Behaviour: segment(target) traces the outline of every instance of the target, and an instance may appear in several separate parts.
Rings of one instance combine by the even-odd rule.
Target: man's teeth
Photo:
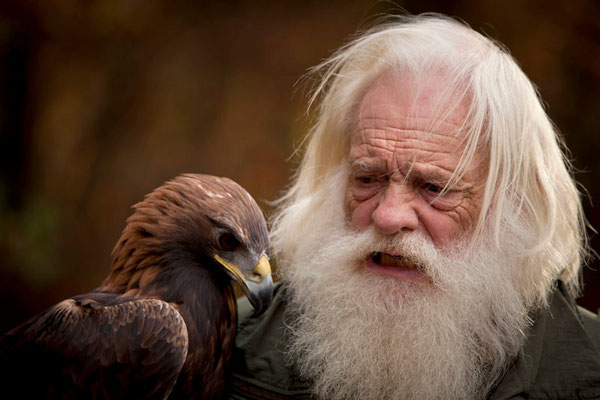
[[[377,252],[372,254],[372,258],[374,262],[380,265],[387,266],[392,266],[406,268],[417,268],[416,264],[404,257],[400,256],[395,256],[385,253]]]

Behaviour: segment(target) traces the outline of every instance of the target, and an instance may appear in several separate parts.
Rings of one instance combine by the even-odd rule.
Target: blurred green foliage
[[[63,276],[64,269],[59,262],[60,224],[61,219],[58,208],[35,198],[26,203],[23,208],[17,212],[13,213],[2,210],[3,219],[0,223],[0,235],[6,239],[7,256],[12,262],[7,263],[6,267],[10,269],[29,285],[35,289],[42,290]]]

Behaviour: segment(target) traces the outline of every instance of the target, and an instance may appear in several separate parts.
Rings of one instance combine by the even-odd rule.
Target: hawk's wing
[[[139,399],[143,398],[162,399],[169,395],[185,361],[188,348],[188,336],[185,322],[177,310],[170,304],[157,299],[121,299],[116,301],[114,295],[92,293],[61,302],[36,318],[8,333],[0,342],[0,387],[6,390],[12,387],[12,393],[19,394],[19,398],[108,398]]]

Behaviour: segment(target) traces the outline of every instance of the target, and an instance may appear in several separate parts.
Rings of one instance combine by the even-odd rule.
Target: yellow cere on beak
[[[252,270],[250,270],[247,276],[241,272],[240,267],[234,263],[226,261],[218,255],[214,255],[214,258],[228,270],[242,288],[248,299],[254,308],[255,312],[252,316],[259,316],[266,310],[273,296],[273,284],[270,265],[266,255],[262,255],[257,264]]]
[[[265,279],[269,275],[271,274],[271,270],[269,261],[264,254],[260,259],[256,267],[251,271],[251,275],[248,279],[257,283]]]

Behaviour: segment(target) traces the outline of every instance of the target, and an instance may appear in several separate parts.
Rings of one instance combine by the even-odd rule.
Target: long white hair
[[[324,187],[324,182],[347,164],[351,126],[357,105],[372,81],[388,70],[398,75],[409,74],[417,77],[443,70],[445,81],[440,90],[460,95],[456,102],[466,99],[470,105],[469,115],[461,133],[464,137],[465,149],[449,186],[459,180],[477,151],[486,153],[488,160],[488,172],[480,214],[473,235],[475,241],[485,229],[492,233],[497,245],[507,240],[514,244],[514,252],[522,258],[522,267],[516,279],[525,303],[531,306],[543,306],[555,280],[561,278],[574,295],[579,291],[578,271],[587,251],[585,224],[579,193],[572,177],[570,164],[563,151],[564,146],[560,136],[545,112],[535,88],[505,49],[462,23],[440,15],[427,15],[397,17],[368,31],[342,48],[311,72],[320,78],[310,102],[312,106],[318,104],[316,121],[307,138],[305,153],[292,185],[280,201],[272,222],[272,242],[274,251],[282,263],[295,258],[299,241],[310,240],[310,233],[331,211],[329,197],[335,195],[341,204],[343,191]],[[343,175],[338,185],[346,185]]]

